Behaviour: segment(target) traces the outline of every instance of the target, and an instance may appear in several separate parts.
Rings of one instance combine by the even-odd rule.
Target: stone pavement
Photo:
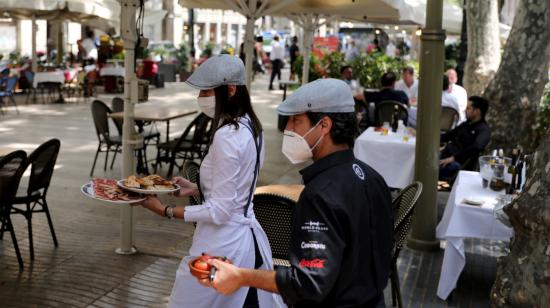
[[[113,250],[119,245],[119,210],[116,206],[99,203],[82,195],[79,190],[81,185],[90,180],[88,175],[97,145],[89,104],[81,102],[62,105],[20,105],[21,115],[16,115],[13,109],[8,108],[8,114],[0,117],[0,146],[31,151],[49,138],[60,138],[61,150],[48,195],[48,199],[60,247],[54,248],[44,215],[37,214],[33,218],[35,260],[30,262],[26,223],[23,217],[13,216],[17,237],[25,264],[25,270],[19,271],[11,239],[6,235],[0,243],[0,307],[166,307],[177,267],[181,257],[185,255],[190,245],[194,228],[192,224],[162,218],[140,208],[136,209],[136,229],[135,240],[139,253],[131,256],[116,255]],[[442,301],[435,296],[444,251],[420,252],[404,248],[398,263],[404,302],[406,307],[484,307],[489,305],[488,296],[496,271],[496,256],[500,255],[504,244],[471,240],[467,244],[467,263],[451,301]],[[298,171],[302,166],[291,165],[281,153],[281,134],[276,130],[277,118],[274,110],[282,98],[282,91],[267,92],[267,76],[258,76],[254,84],[252,95],[255,108],[265,128],[266,146],[266,160],[259,179],[259,185],[279,183],[301,183]],[[180,101],[183,108],[197,108],[193,99],[196,93],[182,84],[168,83],[165,89],[150,89],[150,98],[168,101]],[[120,178],[120,155],[115,163],[115,168],[106,172],[102,170],[103,156],[99,157],[94,176]],[[173,121],[171,126],[172,138],[176,137],[190,121],[190,117]],[[440,216],[449,193],[441,192],[439,198]],[[391,305],[389,287],[386,291],[386,304]],[[100,95],[107,104],[114,95]],[[147,156],[155,157],[155,150],[151,147]],[[157,126],[161,133],[166,132],[162,123]]]

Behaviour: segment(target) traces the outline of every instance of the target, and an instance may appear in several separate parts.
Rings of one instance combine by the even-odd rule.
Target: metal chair
[[[176,165],[181,172],[184,163],[180,166],[176,163],[178,159],[183,159],[183,163],[188,160],[202,159],[206,152],[208,147],[213,129],[212,119],[201,112],[187,127],[178,139],[163,143],[157,144],[157,156],[155,164],[155,172],[157,171],[158,167],[162,162],[166,162],[170,163],[169,170],[167,176],[169,177],[173,174],[173,170]]]
[[[200,166],[196,162],[188,160],[189,161],[184,162],[183,166],[183,170],[182,173],[183,177],[193,183],[198,183],[199,179],[199,172]],[[192,205],[197,205],[201,203],[200,198],[201,197],[189,196],[189,204]]]
[[[28,230],[30,254],[31,260],[34,260],[33,238],[32,231],[32,217],[33,213],[45,213],[47,218],[55,248],[58,244],[51,217],[46,199],[46,195],[49,187],[54,168],[58,155],[60,147],[60,141],[57,139],[51,139],[41,145],[30,154],[27,161],[27,167],[31,165],[31,171],[27,193],[25,196],[16,196],[13,203],[12,214],[21,214],[26,218],[28,225]],[[25,204],[27,208],[20,208],[16,206],[19,204]]]
[[[6,86],[4,90],[5,91],[0,91],[0,111],[4,112],[2,108],[2,106],[6,105],[7,107],[7,102],[4,102],[4,98],[8,99],[16,109],[17,114],[19,114],[19,112],[17,104],[13,96],[14,95],[14,91],[17,84],[18,78],[16,77],[9,77],[6,82]]]
[[[405,125],[407,125],[408,117],[408,111],[407,106],[399,102],[395,101],[387,100],[389,101],[383,101],[375,105],[375,116],[376,126],[382,126],[385,121],[391,123],[393,119],[393,115],[395,107],[398,106],[399,118],[403,120]]]
[[[296,202],[286,197],[273,194],[262,194],[254,194],[253,207],[255,215],[262,228],[266,233],[271,247],[274,266],[290,266],[288,250],[291,236],[291,229],[293,212]]]
[[[409,233],[412,221],[412,216],[419,197],[422,191],[422,183],[416,182],[404,188],[392,202],[392,206],[394,215],[394,245],[392,250],[392,254],[390,274],[392,293],[392,306],[395,306],[396,300],[399,308],[403,307],[397,268],[397,260],[400,252],[405,242],[408,233]]]
[[[34,86],[34,72],[28,70],[24,70],[24,75],[26,79],[28,84],[28,88],[25,90],[27,95],[26,94],[25,104],[28,104],[29,96],[30,98],[31,93],[33,93],[33,102],[36,101],[36,89]]]
[[[98,156],[100,152],[106,152],[104,167],[104,171],[107,171],[108,156],[110,151],[114,151],[114,156],[111,165],[111,170],[114,164],[116,153],[121,152],[122,140],[121,135],[117,136],[113,136],[110,134],[108,120],[108,114],[112,112],[107,105],[101,101],[95,99],[92,103],[91,107],[96,133],[99,143],[95,156],[90,175],[92,177]]]
[[[154,140],[157,145],[160,141],[160,132],[159,132],[152,129],[147,132],[143,132],[144,134],[143,138],[144,138],[145,145],[149,145],[151,140]],[[119,97],[114,97],[111,102],[111,108],[112,112],[124,112],[124,100]],[[118,119],[113,119],[120,136],[122,135],[123,119]],[[142,121],[135,121],[137,126],[142,128],[146,123]],[[149,123],[151,122],[146,122]]]
[[[459,118],[459,114],[454,108],[443,106],[441,110],[440,129],[444,132],[452,130],[456,125],[458,122]]]
[[[3,239],[4,230],[10,232],[20,269],[23,269],[23,262],[10,216],[13,204],[21,178],[26,168],[27,157],[25,151],[18,150],[0,158],[0,221],[1,225],[0,230],[0,239]]]

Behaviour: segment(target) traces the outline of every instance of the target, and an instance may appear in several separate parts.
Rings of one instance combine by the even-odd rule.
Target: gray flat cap
[[[299,114],[306,112],[339,113],[355,112],[355,102],[350,88],[344,81],[337,79],[330,78],[326,79],[319,79],[302,86],[285,100],[277,109],[277,112],[282,115],[289,116]]]
[[[197,68],[193,73],[185,82],[192,87],[201,90],[206,90],[215,88],[221,85],[243,85],[246,83],[245,78],[245,68],[241,59],[235,56],[224,54],[214,56],[208,59]]]

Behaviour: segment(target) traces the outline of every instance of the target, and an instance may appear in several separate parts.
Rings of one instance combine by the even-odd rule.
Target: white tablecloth
[[[124,67],[117,66],[113,66],[111,67],[103,67],[100,71],[100,76],[117,76],[124,77],[125,70]]]
[[[52,72],[37,72],[34,76],[33,85],[36,89],[38,83],[47,82],[55,82],[63,84],[65,81],[64,71],[54,71]]]
[[[412,135],[406,143],[401,136],[390,131],[388,135],[384,136],[379,132],[375,132],[372,127],[362,133],[355,142],[354,151],[356,157],[369,165],[382,175],[389,187],[394,188],[403,188],[412,183],[414,175],[415,151],[415,147],[416,139]]]
[[[473,238],[508,241],[513,234],[513,230],[494,218],[493,211],[497,196],[504,192],[495,192],[489,189],[483,189],[481,184],[482,180],[479,172],[465,171],[460,171],[453,187],[446,205],[443,217],[436,230],[436,237],[447,240],[437,292],[437,296],[445,300],[455,287],[458,279],[464,267],[465,263],[464,238]],[[483,206],[473,206],[462,203],[465,198],[472,200],[484,200]]]

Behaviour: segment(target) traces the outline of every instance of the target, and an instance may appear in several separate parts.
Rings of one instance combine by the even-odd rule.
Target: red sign
[[[299,266],[303,268],[307,267],[308,268],[324,268],[324,264],[326,260],[324,260],[316,258],[317,259],[309,260],[303,259],[299,262]]]
[[[337,37],[335,36],[331,36],[327,37],[315,37],[313,41],[313,47],[312,51],[314,55],[320,58],[321,58],[327,53],[333,52],[338,50],[339,42]]]

